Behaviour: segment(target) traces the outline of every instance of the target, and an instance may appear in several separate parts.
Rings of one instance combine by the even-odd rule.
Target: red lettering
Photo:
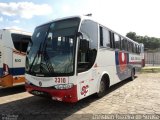
[[[55,78],[55,83],[57,83],[57,78]]]
[[[63,79],[63,83],[66,83],[66,79],[64,77]]]
[[[55,83],[66,83],[66,78],[55,78]]]
[[[58,83],[60,83],[60,78],[58,78]]]

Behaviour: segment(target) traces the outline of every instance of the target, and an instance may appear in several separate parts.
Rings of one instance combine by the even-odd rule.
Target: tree
[[[137,33],[133,32],[130,32],[126,34],[127,37],[137,42],[142,43],[144,44],[145,48],[145,49],[150,50],[155,50],[159,48],[160,48],[160,38],[151,37],[145,36],[139,36],[135,34]]]
[[[126,34],[127,37],[135,41],[137,41],[137,36],[135,32],[130,32]]]

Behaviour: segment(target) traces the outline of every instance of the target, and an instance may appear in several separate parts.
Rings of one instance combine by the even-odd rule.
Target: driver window
[[[78,58],[78,62],[77,71],[78,73],[86,71],[90,69],[93,65],[95,61],[97,53],[98,41],[97,42],[98,36],[98,24],[94,22],[89,20],[84,20],[86,21],[83,21],[81,26],[80,31],[83,35],[81,36],[82,38],[79,37],[79,41]],[[83,46],[83,50],[82,48]],[[85,42],[82,42],[83,41]],[[84,48],[85,47],[87,48]]]

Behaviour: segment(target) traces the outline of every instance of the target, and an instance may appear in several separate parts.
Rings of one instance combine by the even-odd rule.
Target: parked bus
[[[9,29],[1,29],[0,32],[0,88],[5,87],[9,87],[21,84],[24,84],[25,82],[24,73],[25,75],[25,60],[26,52],[28,45],[29,41],[31,41],[31,33],[29,33],[17,30]]]
[[[131,77],[131,79],[134,79],[135,72],[138,67],[141,67],[142,62],[141,53],[142,45],[128,38],[121,35],[97,22],[86,16],[81,17],[77,17],[73,17],[58,19],[36,27],[32,37],[32,42],[29,43],[28,51],[26,58],[26,90],[33,95],[49,97],[54,100],[68,102],[76,102],[92,94],[96,93],[99,98],[105,95],[109,87],[127,78]]]

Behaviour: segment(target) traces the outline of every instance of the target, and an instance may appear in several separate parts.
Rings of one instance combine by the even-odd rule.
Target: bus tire
[[[135,71],[134,67],[131,71],[131,80],[134,80],[135,78]]]
[[[109,87],[109,83],[106,78],[106,77],[103,76],[100,82],[99,88],[99,92],[95,95],[99,98],[100,98],[106,95],[107,91]]]

